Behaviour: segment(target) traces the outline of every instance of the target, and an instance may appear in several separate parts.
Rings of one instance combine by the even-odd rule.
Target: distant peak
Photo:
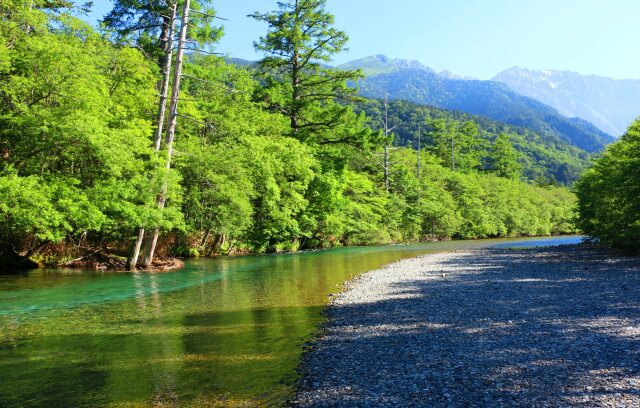
[[[439,71],[438,75],[443,78],[448,79],[454,79],[458,80],[463,78],[462,77],[448,70],[444,70],[440,72]]]
[[[569,77],[593,77],[610,79],[609,78],[596,75],[584,75],[574,71],[570,70],[546,69],[531,69],[514,66],[513,67],[503,70],[494,77],[493,80],[499,81],[504,78],[514,77],[543,79],[552,77],[556,78]]]
[[[444,70],[440,72],[439,71],[438,75],[443,78],[447,79],[460,80],[476,80],[476,78],[470,77],[464,77],[454,73],[448,70]]]
[[[392,58],[382,54],[378,54],[347,62],[338,66],[338,68],[345,69],[360,69],[367,75],[372,75],[392,72],[403,69],[422,70],[432,73],[436,72],[419,61],[399,58]]]

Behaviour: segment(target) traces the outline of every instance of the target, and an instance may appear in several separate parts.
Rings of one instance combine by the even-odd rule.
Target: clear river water
[[[562,237],[502,239],[362,247],[348,247],[291,254],[189,259],[181,270],[159,274],[40,269],[13,275],[0,275],[0,407],[29,407],[264,406],[282,406],[295,388],[296,370],[306,342],[323,321],[322,311],[327,303],[329,294],[339,291],[339,286],[353,276],[400,259],[428,253],[462,249],[568,244],[580,242],[581,237]]]

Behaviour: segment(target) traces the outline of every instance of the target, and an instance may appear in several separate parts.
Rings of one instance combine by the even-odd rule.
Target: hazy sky
[[[640,54],[636,46],[640,38],[640,24],[636,21],[640,13],[640,1],[635,0],[343,0],[328,0],[327,9],[335,15],[336,27],[345,30],[350,38],[349,51],[335,57],[336,64],[379,53],[398,58],[415,59],[439,71],[445,69],[461,75],[487,79],[504,69],[517,65],[524,68],[573,70],[583,74],[595,74],[617,78],[640,78]],[[265,30],[266,26],[245,17],[253,11],[268,11],[276,9],[276,0],[215,0],[213,4],[219,16],[231,19],[225,23],[225,36],[217,47],[217,51],[244,59],[258,59],[261,55],[254,52],[252,44]],[[108,0],[96,0],[92,17],[94,21],[111,7]]]

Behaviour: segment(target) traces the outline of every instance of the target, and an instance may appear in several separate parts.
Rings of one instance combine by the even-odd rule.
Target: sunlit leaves
[[[579,200],[579,225],[587,234],[595,236],[605,243],[638,251],[640,247],[640,121],[635,121],[619,141],[609,146],[592,168],[586,172],[577,184],[576,189]]]

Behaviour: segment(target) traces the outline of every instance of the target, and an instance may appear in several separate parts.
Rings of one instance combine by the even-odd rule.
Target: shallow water
[[[149,406],[242,406],[281,405],[292,392],[303,344],[323,320],[321,313],[330,293],[338,291],[338,286],[350,277],[393,261],[421,254],[459,249],[555,245],[580,242],[581,237],[562,237],[484,240],[367,247],[352,247],[292,254],[232,257],[188,260],[182,270],[161,274],[97,272],[57,270],[36,270],[20,275],[0,276],[0,407]]]

